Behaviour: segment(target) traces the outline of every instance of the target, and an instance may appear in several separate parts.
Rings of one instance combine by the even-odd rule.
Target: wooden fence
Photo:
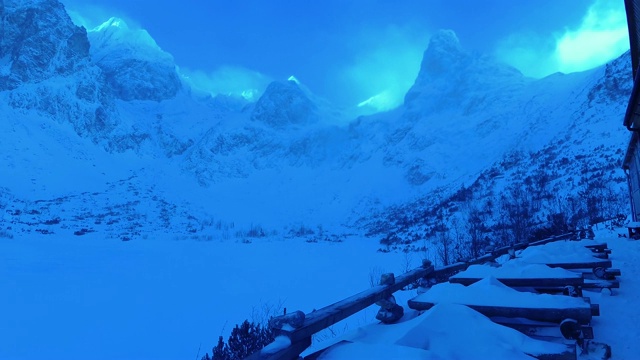
[[[444,267],[434,268],[429,261],[424,261],[421,267],[385,281],[383,285],[379,285],[320,309],[307,314],[299,311],[272,319],[270,325],[276,335],[276,341],[248,357],[247,360],[291,360],[298,359],[301,353],[311,345],[311,339],[313,335],[376,303],[383,302],[388,299],[397,291],[421,279],[433,279],[437,282],[443,282],[448,281],[449,277],[457,273],[465,270],[471,265],[495,261],[499,257],[509,254],[513,255],[516,250],[521,250],[530,246],[543,245],[551,242],[570,239],[576,233],[571,233],[563,235],[550,237],[546,239],[528,243],[521,243],[496,249],[485,255],[467,261],[455,263]]]

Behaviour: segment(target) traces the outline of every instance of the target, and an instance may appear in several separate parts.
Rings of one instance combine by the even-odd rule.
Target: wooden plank
[[[566,269],[592,269],[597,267],[608,268],[612,267],[612,262],[609,260],[596,260],[589,262],[583,262],[561,263],[551,263],[545,264],[550,267],[558,267]]]
[[[599,251],[610,250],[608,247],[607,243],[598,243],[600,244],[589,245],[585,245],[585,247],[591,250],[595,250]]]
[[[531,245],[528,243],[522,242],[524,243],[518,243],[511,246],[514,250],[521,250],[525,249]]]
[[[604,272],[595,273],[594,270],[582,270],[578,269],[574,271],[582,276],[585,280],[616,280],[616,276],[621,276],[621,273],[619,269],[603,269]],[[604,277],[598,277],[598,274],[604,275]]]
[[[598,244],[586,245],[585,246],[585,247],[593,250],[598,250],[603,251],[608,249],[608,247],[607,243],[596,243]]]
[[[545,239],[529,243],[528,245],[531,246],[545,245],[545,244],[561,240],[568,240],[571,238],[572,234],[568,234],[555,236]]]
[[[487,254],[471,260],[467,263],[470,265],[483,264],[490,262],[494,262],[496,258],[493,254]]]
[[[499,317],[494,317],[490,319],[496,323],[516,330],[526,335],[531,337],[544,339],[549,338],[564,339],[559,324],[555,323],[547,322],[534,321],[526,319],[518,319]],[[593,339],[593,329],[589,326],[584,325],[580,328],[585,339]]]
[[[608,288],[606,289],[620,288],[620,285],[618,280],[586,280],[582,287],[584,289],[603,289]]]
[[[449,277],[450,277],[458,273],[467,269],[470,263],[459,262],[454,264],[443,267],[437,269],[433,271],[429,276],[433,278],[438,282],[444,282],[448,281]]]
[[[621,276],[621,270],[616,268],[609,268],[605,270],[607,274],[609,274],[613,276]]]
[[[553,287],[576,286],[582,286],[584,283],[584,279],[580,277],[574,277],[570,278],[497,278],[497,280],[510,287]],[[458,283],[467,286],[483,279],[480,278],[467,278],[456,276],[449,279],[449,283]]]
[[[502,256],[508,254],[509,249],[511,249],[511,246],[503,246],[505,247],[498,248],[493,251],[492,250],[492,255],[494,255],[496,257]]]
[[[479,312],[488,317],[498,317],[523,318],[540,321],[559,323],[568,318],[572,318],[582,324],[589,324],[592,317],[592,310],[590,307],[568,308],[531,308],[500,306],[491,306],[463,304]],[[433,303],[412,300],[408,302],[409,307],[415,310],[427,310],[436,305]]]

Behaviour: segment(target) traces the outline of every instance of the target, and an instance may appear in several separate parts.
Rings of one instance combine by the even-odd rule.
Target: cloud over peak
[[[561,72],[568,73],[588,70],[601,65],[620,55],[629,48],[628,34],[625,11],[622,2],[616,2],[605,0],[596,0],[588,9],[578,27],[561,29],[552,34],[542,35],[531,31],[516,33],[510,35],[502,40],[495,51],[497,57],[522,71],[525,75],[533,77],[543,77],[555,72]]]

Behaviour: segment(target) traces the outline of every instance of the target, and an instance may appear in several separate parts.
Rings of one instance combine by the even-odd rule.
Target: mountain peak
[[[421,65],[421,70],[432,75],[442,75],[454,70],[470,57],[463,49],[455,32],[451,30],[438,30],[431,38],[427,50],[425,51]]]
[[[275,127],[282,127],[291,124],[306,124],[315,122],[318,120],[316,104],[310,100],[298,83],[290,79],[286,81],[274,81],[269,84],[263,94],[257,102],[251,116],[251,120],[263,122]]]
[[[93,29],[92,31],[103,31],[111,27],[114,27],[123,29],[128,30],[129,28],[125,21],[123,19],[116,17],[111,17],[105,22]]]
[[[105,56],[114,57],[136,58],[140,60],[147,60],[156,62],[161,61],[164,63],[173,63],[173,57],[168,53],[162,50],[148,32],[143,29],[132,29],[122,18],[112,17],[105,22],[89,31],[88,34],[91,44],[91,53],[94,60],[101,61]]]
[[[423,56],[420,71],[414,84],[405,96],[405,106],[412,113],[411,117],[420,116],[416,112],[426,114],[439,111],[443,109],[459,109],[468,114],[490,106],[490,102],[480,99],[490,92],[494,99],[511,97],[511,91],[517,91],[526,80],[518,70],[505,64],[500,63],[490,56],[475,54],[463,49],[457,36],[452,30],[439,30],[431,37],[429,45]]]
[[[452,53],[462,53],[463,51],[456,33],[452,30],[444,29],[440,29],[431,37],[427,52],[428,51],[436,52],[445,53],[443,52]]]
[[[91,44],[91,57],[103,71],[109,84],[119,98],[127,101],[132,100],[150,100],[159,101],[171,98],[180,90],[181,84],[172,56],[161,49],[146,30],[139,28],[132,28],[122,19],[112,16],[110,19],[88,32],[89,40]]]

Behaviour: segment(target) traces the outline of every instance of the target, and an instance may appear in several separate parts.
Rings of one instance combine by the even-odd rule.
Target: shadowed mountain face
[[[414,84],[405,96],[405,106],[410,117],[419,117],[431,112],[455,109],[460,109],[467,114],[475,114],[480,113],[485,109],[508,103],[511,98],[520,95],[524,86],[532,82],[531,78],[527,80],[518,70],[507,65],[496,62],[493,58],[482,55],[469,53],[463,49],[455,33],[450,30],[440,30],[432,36],[428,47],[424,54],[419,74]]]
[[[265,91],[256,104],[251,115],[251,120],[261,122],[274,127],[284,127],[288,125],[297,125],[301,126],[313,124],[318,121],[317,107],[304,93],[295,82],[291,81],[281,82],[276,81],[269,84]]]
[[[439,204],[464,186],[477,183],[473,197],[479,204],[496,197],[506,189],[541,171],[550,176],[548,187],[565,198],[587,190],[581,179],[602,178],[616,183],[613,193],[624,194],[614,166],[604,166],[623,149],[628,136],[616,119],[621,119],[631,84],[628,53],[602,68],[574,74],[557,74],[538,80],[527,78],[515,69],[482,55],[467,52],[450,29],[434,34],[424,54],[419,75],[406,95],[404,105],[393,111],[336,123],[339,113],[295,81],[273,82],[255,104],[227,98],[198,96],[181,83],[172,55],[161,50],[147,31],[132,29],[115,17],[89,32],[73,24],[61,4],[54,0],[0,1],[0,106],[5,134],[15,134],[2,140],[3,169],[22,168],[36,182],[57,171],[55,163],[39,161],[43,153],[57,148],[54,159],[82,158],[75,171],[108,176],[116,167],[147,174],[148,179],[139,175],[136,191],[152,198],[159,191],[202,202],[206,213],[227,214],[233,221],[281,226],[303,222],[366,226],[377,223],[380,234],[395,229],[396,209],[415,214],[413,226],[421,229],[430,226],[424,203]],[[31,189],[45,199],[63,196],[81,204],[89,203],[82,196],[56,193],[43,187]],[[550,204],[538,207],[540,222],[550,211]],[[106,162],[116,164],[110,169],[94,170],[94,165]],[[190,229],[206,228],[204,220],[195,219]],[[108,186],[125,186],[121,178],[110,178]],[[41,143],[30,143],[18,127]],[[168,181],[168,175],[180,175],[182,182]],[[156,196],[169,209],[172,201]],[[159,223],[150,220],[149,227],[159,229]],[[495,206],[486,213],[498,217]],[[78,192],[86,185],[78,182]],[[121,198],[116,204],[129,204]]]

